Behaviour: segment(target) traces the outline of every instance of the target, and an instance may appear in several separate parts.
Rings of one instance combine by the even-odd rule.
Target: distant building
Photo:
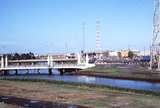
[[[126,50],[122,50],[124,51],[120,51],[122,59],[123,58],[128,58],[128,52],[130,51]]]
[[[108,57],[109,55],[109,51],[105,51],[101,54],[105,57]]]
[[[116,51],[110,51],[109,54],[109,56],[116,57],[118,57],[118,52]]]
[[[150,56],[150,51],[139,51],[141,52],[137,55],[140,56]]]
[[[140,52],[139,50],[130,50],[132,51],[134,55],[138,56]]]

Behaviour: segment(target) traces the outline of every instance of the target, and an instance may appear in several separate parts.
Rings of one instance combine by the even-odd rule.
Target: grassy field
[[[112,89],[105,87],[98,87],[83,85],[76,85],[61,83],[51,82],[47,82],[21,81],[16,81],[0,80],[0,95],[12,96],[30,99],[41,100],[48,101],[65,103],[76,104],[93,107],[96,108],[159,108],[160,104],[159,102],[160,98],[160,96],[150,95],[132,92],[129,92],[121,90]]]
[[[116,68],[107,68],[97,67],[93,67],[91,68],[90,68],[82,70],[80,71],[86,71],[99,72],[107,72],[116,73],[120,72],[120,69]]]

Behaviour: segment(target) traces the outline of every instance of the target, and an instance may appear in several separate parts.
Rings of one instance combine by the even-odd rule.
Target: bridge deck
[[[47,59],[30,59],[26,60],[10,60],[7,62],[12,63],[22,63],[35,62],[47,62]],[[75,59],[53,59],[53,62],[62,62],[62,61],[66,62],[73,61],[77,61],[76,57]]]
[[[5,70],[21,70],[34,69],[85,69],[89,67],[91,67],[91,64],[90,66],[82,65],[59,65],[55,66],[9,66],[4,68],[0,68],[0,71]],[[92,66],[93,68],[93,65]]]

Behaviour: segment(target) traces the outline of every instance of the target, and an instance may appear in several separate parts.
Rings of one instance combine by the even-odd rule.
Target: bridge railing
[[[46,64],[36,64],[32,65],[9,65],[6,67],[3,68],[7,68],[20,67],[64,67],[69,66],[67,67],[72,66],[85,66],[85,64],[55,64],[52,66],[50,66]]]

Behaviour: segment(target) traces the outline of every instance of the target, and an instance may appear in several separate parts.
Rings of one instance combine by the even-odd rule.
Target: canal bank
[[[62,76],[56,75],[57,76],[40,75],[27,75],[23,76],[9,76],[1,77],[0,79],[2,80],[17,81],[21,81],[38,82],[44,82],[51,83],[62,84],[77,85],[81,86],[84,85],[89,87],[93,87],[108,88],[113,90],[117,90],[128,91],[138,93],[147,94],[156,95],[160,96],[160,85],[159,83],[155,83],[141,82],[125,80],[117,80],[113,79],[99,78],[95,77],[81,76],[76,76],[66,75]]]
[[[33,100],[38,100],[54,102],[58,102],[63,103],[80,105],[88,107],[99,108],[111,108],[115,107],[122,108],[143,108],[150,107],[159,108],[160,102],[159,104],[160,96],[144,94],[135,92],[121,90],[108,88],[109,87],[100,87],[91,85],[77,84],[73,84],[55,81],[34,80],[19,80],[12,79],[12,81],[6,80],[0,80],[0,91],[1,89],[0,95],[11,96]]]
[[[95,67],[86,69],[76,72],[72,72],[73,75],[91,76],[94,77],[109,78],[115,79],[130,80],[140,81],[155,82],[160,83],[160,71],[156,71],[150,70],[146,67],[143,67],[139,65],[131,64],[128,65],[126,64],[123,65],[122,66],[120,65],[113,66],[101,65],[99,67],[99,65]]]
[[[140,73],[142,74],[136,73],[138,74],[130,73],[126,73],[114,74],[111,72],[101,72],[85,71],[80,71],[76,72],[72,72],[72,75],[76,75],[80,76],[78,75],[85,76],[97,77],[106,78],[118,79],[125,80],[129,80],[140,81],[144,81],[151,82],[160,83],[160,72],[156,73]]]

